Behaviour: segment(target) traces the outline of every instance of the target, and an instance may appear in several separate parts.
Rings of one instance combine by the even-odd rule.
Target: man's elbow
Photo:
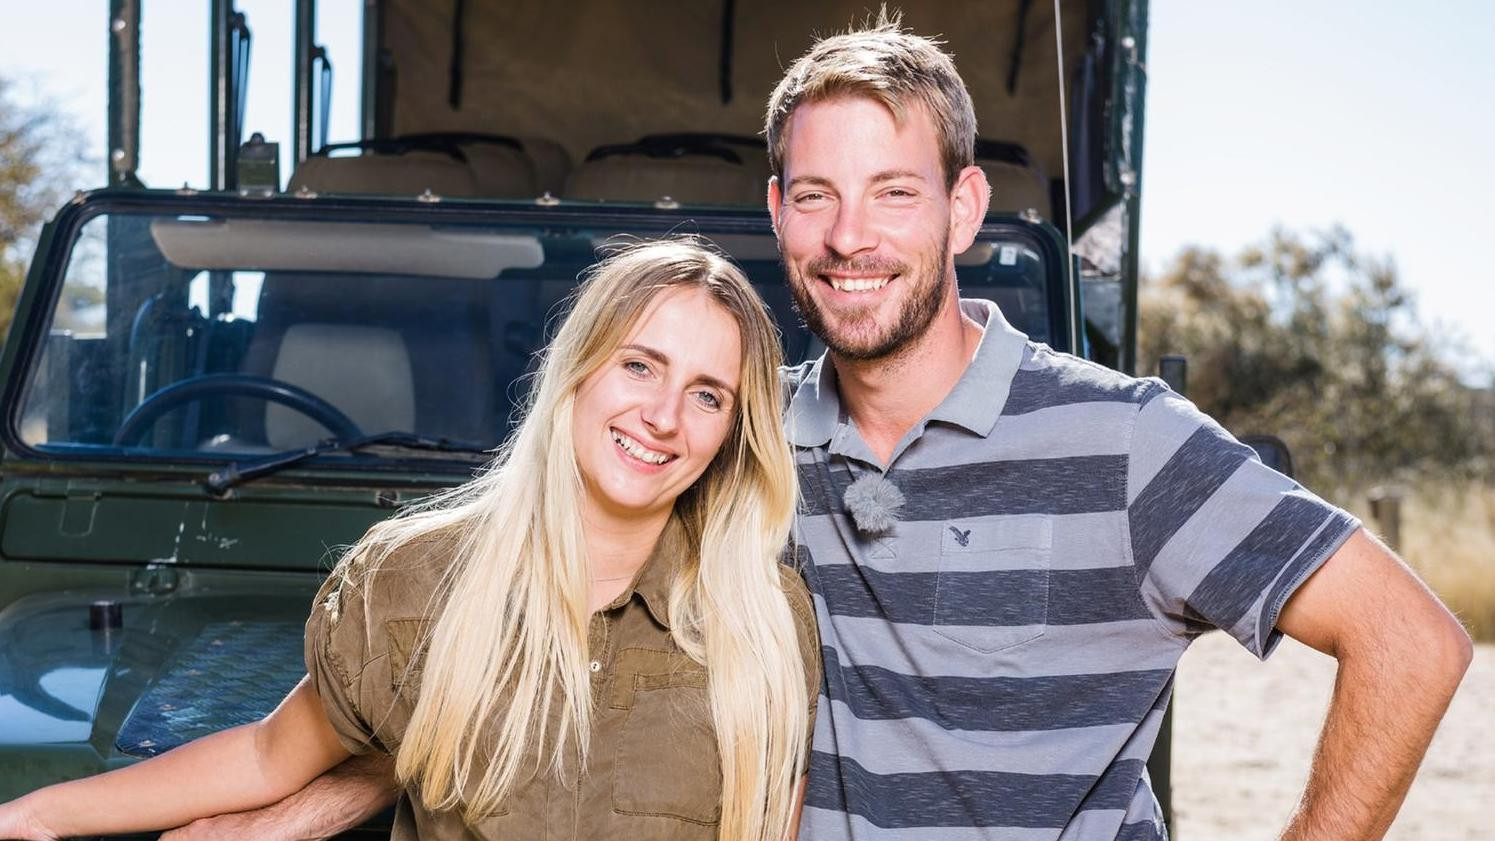
[[[1472,662],[1474,651],[1473,642],[1465,627],[1450,613],[1443,609],[1441,615],[1428,619],[1418,636],[1418,657],[1425,665],[1420,679],[1429,690],[1440,690],[1450,698],[1459,685]]]

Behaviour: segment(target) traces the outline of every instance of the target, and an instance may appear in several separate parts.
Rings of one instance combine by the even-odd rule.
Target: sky
[[[1495,114],[1495,3],[1467,0],[1417,4],[1384,0],[1255,0],[1151,0],[1147,63],[1148,79],[1142,182],[1141,256],[1145,268],[1159,269],[1186,244],[1213,247],[1229,253],[1265,238],[1275,225],[1303,232],[1343,224],[1364,253],[1394,261],[1406,286],[1415,291],[1423,321],[1466,343],[1495,367],[1495,281],[1487,276],[1491,259],[1479,244],[1495,227]],[[74,115],[98,163],[79,187],[102,183],[107,99],[107,0],[0,0],[0,74],[15,81],[22,100],[51,102]],[[207,178],[207,2],[203,0],[142,0],[142,179],[151,186],[202,185]],[[237,0],[254,32],[247,124],[282,142],[282,158],[289,156],[291,0]],[[318,39],[328,47],[335,68],[331,141],[357,138],[361,0],[318,0]]]

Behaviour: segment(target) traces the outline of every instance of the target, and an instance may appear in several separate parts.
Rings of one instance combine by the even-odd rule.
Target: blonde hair
[[[576,390],[624,341],[650,303],[666,290],[701,288],[733,316],[741,332],[743,355],[736,413],[728,438],[707,470],[675,503],[674,513],[697,554],[684,560],[670,590],[671,634],[684,653],[708,667],[708,695],[720,756],[723,782],[720,838],[753,841],[782,838],[789,830],[794,794],[803,769],[809,697],[793,618],[777,568],[795,510],[797,486],[791,452],[782,432],[778,336],[766,308],[738,268],[691,239],[639,243],[607,258],[585,281],[543,359],[521,423],[483,475],[371,530],[349,552],[345,565],[371,571],[398,546],[441,533],[454,538],[455,560],[433,603],[439,614],[430,633],[419,696],[397,756],[397,774],[430,809],[463,808],[467,819],[493,812],[527,772],[560,775],[568,750],[585,762],[592,718],[587,628],[589,576],[580,513],[582,486],[570,433]],[[522,767],[529,752],[545,761],[545,769]],[[553,711],[560,715],[555,732],[545,730]]]
[[[809,51],[791,65],[769,99],[764,128],[772,173],[783,180],[787,123],[799,105],[846,97],[865,97],[885,106],[901,126],[911,106],[922,107],[929,115],[936,130],[947,189],[952,189],[960,171],[973,164],[976,123],[972,101],[950,55],[940,49],[940,42],[904,31],[899,13],[889,13],[885,6],[866,27],[818,40]]]

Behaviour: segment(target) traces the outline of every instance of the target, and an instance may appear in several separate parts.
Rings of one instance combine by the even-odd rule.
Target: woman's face
[[[617,519],[645,518],[668,511],[676,498],[698,479],[723,445],[735,417],[742,356],[741,334],[733,316],[702,289],[677,289],[660,294],[649,305],[622,344],[578,389],[573,415],[573,440],[590,512]]]

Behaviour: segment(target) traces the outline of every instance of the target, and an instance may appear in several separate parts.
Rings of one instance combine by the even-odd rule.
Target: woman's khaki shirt
[[[563,771],[567,785],[544,773],[518,783],[498,812],[466,825],[458,811],[433,812],[405,794],[397,809],[391,841],[454,841],[458,839],[552,841],[611,838],[692,841],[717,838],[722,776],[706,690],[707,671],[676,647],[669,633],[668,590],[674,567],[684,556],[684,541],[673,523],[627,590],[593,616],[589,627],[594,717],[587,766],[579,778],[574,758]],[[430,599],[451,558],[451,542],[436,537],[403,547],[390,556],[366,585],[346,584],[334,573],[319,592],[306,628],[305,653],[309,677],[342,744],[355,755],[374,748],[393,755],[400,745],[418,693],[422,652],[413,650],[424,637]],[[795,618],[808,684],[811,730],[820,686],[820,654],[810,597],[799,575],[784,567],[781,576]]]

